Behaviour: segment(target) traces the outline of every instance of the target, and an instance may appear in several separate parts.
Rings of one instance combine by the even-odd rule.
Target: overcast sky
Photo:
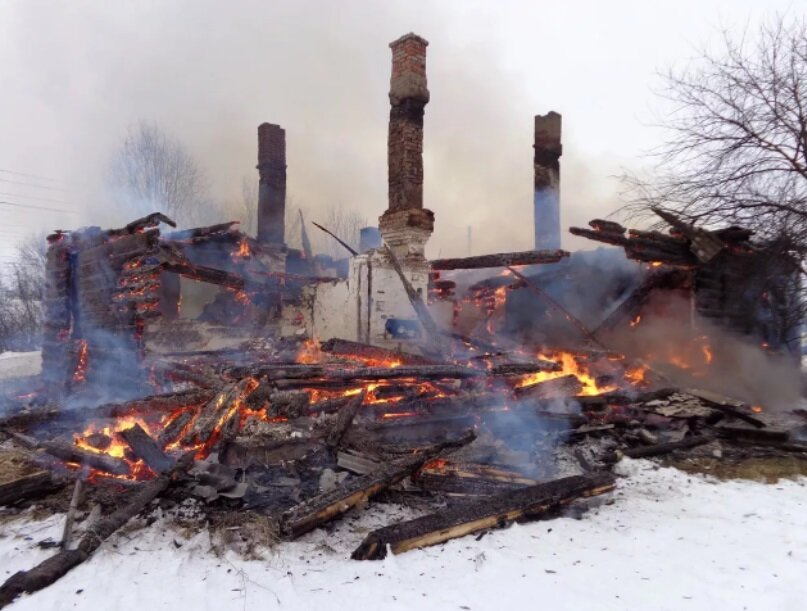
[[[27,232],[92,224],[123,224],[138,214],[118,208],[102,191],[109,158],[130,125],[140,120],[154,121],[185,143],[206,171],[217,200],[239,201],[243,176],[256,179],[256,127],[263,121],[281,124],[287,131],[289,196],[316,216],[337,203],[375,220],[386,208],[386,135],[389,106],[390,41],[411,30],[429,40],[427,68],[431,98],[425,118],[425,202],[436,213],[436,229],[427,249],[431,256],[465,255],[467,226],[474,226],[473,251],[477,253],[532,248],[532,126],[534,114],[555,110],[563,114],[562,221],[564,227],[606,215],[618,207],[617,173],[647,164],[643,154],[658,143],[660,135],[650,124],[666,111],[654,93],[660,87],[657,71],[686,62],[702,46],[718,40],[720,28],[741,31],[776,13],[800,14],[805,0],[612,0],[384,1],[378,0],[80,1],[0,0],[0,201],[68,210],[72,213],[0,205],[0,263],[8,260],[9,245]],[[587,246],[565,234],[564,247]]]

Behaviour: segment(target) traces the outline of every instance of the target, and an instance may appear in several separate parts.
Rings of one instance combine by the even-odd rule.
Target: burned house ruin
[[[610,331],[626,337],[654,309],[653,294],[679,292],[689,306],[691,328],[704,320],[773,349],[788,347],[794,323],[790,313],[795,278],[789,257],[754,243],[744,229],[706,231],[659,210],[671,232],[627,230],[613,221],[596,220],[571,233],[623,249],[573,255],[560,249],[560,114],[535,117],[535,250],[428,260],[424,252],[436,220],[423,201],[423,117],[428,98],[425,39],[409,33],[393,42],[388,143],[388,202],[377,227],[362,232],[362,246],[340,262],[314,254],[306,238],[300,250],[289,248],[284,228],[286,196],[286,131],[268,122],[258,126],[259,205],[257,238],[241,233],[234,222],[177,231],[172,220],[157,212],[119,229],[83,228],[49,235],[41,386],[4,397],[7,411],[0,428],[40,469],[0,488],[3,500],[22,503],[73,483],[121,503],[82,535],[76,550],[68,545],[40,567],[17,573],[0,587],[0,605],[49,584],[91,555],[105,539],[160,496],[195,502],[204,518],[244,512],[270,519],[272,536],[291,541],[385,493],[388,501],[418,502],[422,516],[374,530],[358,543],[351,557],[362,561],[431,545],[523,519],[551,519],[572,503],[610,492],[617,484],[610,468],[623,457],[688,456],[702,450],[728,461],[762,453],[807,457],[803,431],[781,428],[756,396],[729,397],[692,384],[709,381],[712,349],[707,336],[697,336],[706,361],[687,365],[690,384],[677,386],[645,354],[615,349]],[[214,286],[216,295],[188,325],[181,320],[184,281]],[[198,322],[216,327],[200,347],[188,340]]]

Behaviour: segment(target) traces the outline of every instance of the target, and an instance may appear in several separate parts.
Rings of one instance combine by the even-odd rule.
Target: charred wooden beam
[[[125,505],[105,518],[100,519],[83,537],[75,550],[64,550],[47,559],[28,571],[19,571],[6,580],[0,587],[0,608],[7,606],[23,593],[33,593],[50,585],[90,557],[108,537],[145,509],[151,502],[169,488],[173,481],[186,472],[192,463],[192,454],[188,454],[179,461],[177,467],[170,472],[162,474],[156,479],[143,485]]]
[[[103,454],[99,454],[87,451],[70,444],[54,440],[37,443],[37,447],[42,449],[48,454],[69,463],[74,463],[87,466],[102,471],[116,475],[127,475],[131,472],[129,466],[124,460]]]
[[[170,233],[164,235],[163,239],[167,241],[185,241],[194,238],[200,238],[209,237],[231,232],[233,228],[240,221],[232,221],[203,227],[194,228]]]
[[[759,419],[748,414],[745,410],[750,411],[750,406],[742,402],[720,394],[700,389],[687,388],[683,391],[704,401],[711,407],[731,416],[748,423],[757,428],[765,428],[767,425]]]
[[[181,412],[176,416],[164,427],[156,441],[159,447],[164,448],[177,440],[196,415],[197,410],[191,408]]]
[[[545,399],[574,396],[580,393],[583,389],[583,385],[575,375],[571,374],[540,382],[527,386],[519,387],[515,389],[515,395],[519,398],[524,398]]]
[[[17,503],[49,494],[58,490],[65,486],[65,482],[54,478],[51,473],[44,471],[40,471],[13,480],[0,485],[0,506],[9,506]]]
[[[460,447],[469,443],[475,439],[474,433],[470,431],[459,440],[438,444],[415,455],[385,464],[377,470],[352,480],[338,488],[305,501],[284,513],[281,518],[281,530],[286,537],[293,539],[344,513],[357,505],[364,503],[373,496],[410,475],[428,461],[438,456],[446,450]]]
[[[365,393],[361,392],[356,396],[339,411],[336,421],[326,440],[326,446],[332,450],[336,450],[341,443],[348,429],[351,425],[361,406],[365,397]]]
[[[242,290],[245,285],[245,281],[242,276],[226,271],[204,266],[195,265],[185,262],[169,262],[164,266],[167,271],[173,272],[191,279],[203,282],[219,285],[238,290]]]
[[[477,269],[483,268],[513,266],[555,263],[569,256],[569,252],[562,250],[535,250],[528,251],[493,254],[460,258],[438,259],[430,262],[431,268],[437,270]]]
[[[598,495],[613,490],[615,486],[614,476],[603,473],[569,477],[508,492],[482,500],[379,529],[370,533],[350,557],[356,560],[383,559],[389,549],[396,554],[413,549],[434,545],[485,529],[503,525],[521,519],[538,519],[579,498]]]
[[[158,445],[154,440],[137,422],[135,425],[118,433],[127,443],[136,457],[142,459],[149,468],[155,473],[159,474],[174,467],[176,461],[164,454]]]
[[[230,385],[221,391],[199,412],[199,416],[185,434],[182,441],[184,445],[191,445],[195,443],[207,443],[213,434],[217,427],[221,427],[246,399],[259,385],[258,381],[254,378],[248,377],[235,384]]]
[[[320,343],[320,348],[323,352],[339,356],[354,356],[362,358],[388,362],[397,362],[406,365],[424,365],[435,364],[434,361],[421,356],[393,350],[388,350],[367,344],[335,338]]]

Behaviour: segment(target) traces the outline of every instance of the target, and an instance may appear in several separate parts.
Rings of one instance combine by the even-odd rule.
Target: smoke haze
[[[295,204],[322,218],[336,204],[374,220],[386,208],[386,143],[391,40],[411,30],[430,40],[427,67],[431,97],[425,120],[425,202],[436,214],[436,231],[427,250],[431,257],[465,255],[467,227],[472,225],[474,253],[532,248],[532,116],[555,109],[564,115],[564,154],[562,158],[562,223],[564,227],[608,214],[618,207],[616,174],[639,163],[638,155],[654,141],[639,118],[652,101],[653,70],[691,53],[688,42],[702,40],[727,11],[754,16],[752,0],[700,2],[693,0],[637,6],[627,0],[607,5],[580,1],[545,8],[534,3],[454,2],[286,1],[68,2],[16,1],[0,4],[0,168],[63,180],[53,192],[1,182],[2,190],[57,200],[52,206],[78,210],[79,214],[0,210],[19,232],[87,224],[120,225],[137,215],[112,202],[103,187],[109,160],[130,126],[141,120],[155,122],[185,144],[207,172],[215,200],[240,211],[242,178],[256,179],[256,125],[265,121],[281,124],[288,133],[288,192]],[[563,236],[565,247],[592,246],[567,234]]]

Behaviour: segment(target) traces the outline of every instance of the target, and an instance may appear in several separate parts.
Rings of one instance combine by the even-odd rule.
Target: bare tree
[[[157,124],[140,122],[129,130],[119,149],[112,160],[109,179],[116,196],[121,197],[128,206],[141,214],[157,211],[163,212],[182,224],[189,224],[198,218],[197,210],[206,208],[203,203],[207,201],[207,182],[204,174],[192,156],[182,144],[168,135]]]
[[[32,350],[39,346],[41,339],[42,313],[42,302],[45,281],[46,241],[44,235],[35,235],[28,238],[18,246],[15,260],[10,266],[0,285],[0,351],[9,350]]]
[[[802,19],[791,21],[779,18],[762,26],[754,37],[746,33],[738,38],[724,31],[719,51],[706,53],[683,70],[666,72],[664,96],[676,107],[665,124],[669,137],[657,153],[659,163],[650,181],[626,176],[627,183],[633,190],[629,212],[642,215],[652,204],[676,212],[692,221],[707,226],[738,224],[753,228],[761,238],[775,238],[790,251],[796,250],[802,257],[807,253],[807,23]]]

